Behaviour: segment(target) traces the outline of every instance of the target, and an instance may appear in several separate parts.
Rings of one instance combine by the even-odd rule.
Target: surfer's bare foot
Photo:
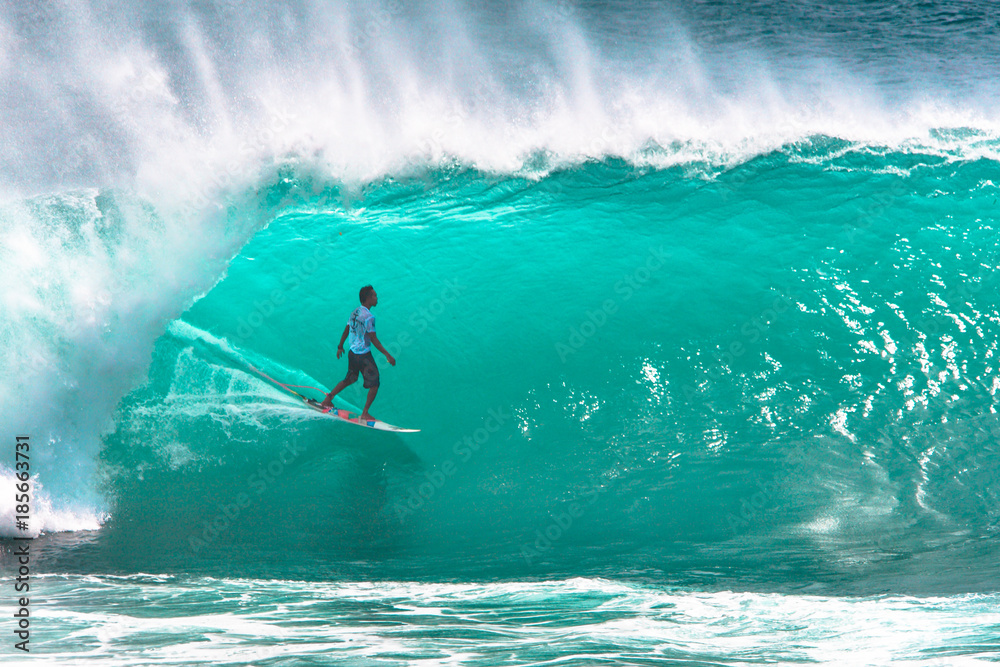
[[[321,407],[328,409],[332,407],[332,402],[329,398],[325,398],[320,404]]]
[[[363,421],[375,421],[375,418],[366,412],[360,415],[359,419]]]

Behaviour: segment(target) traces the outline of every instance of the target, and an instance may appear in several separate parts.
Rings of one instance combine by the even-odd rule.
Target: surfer
[[[368,411],[379,389],[379,372],[370,349],[372,345],[385,355],[390,365],[394,366],[396,362],[393,356],[387,352],[376,336],[374,315],[369,310],[378,304],[377,294],[371,285],[366,285],[360,289],[359,297],[361,305],[352,312],[342,334],[336,354],[338,360],[344,354],[344,344],[350,333],[351,341],[348,356],[348,371],[346,377],[328,394],[320,405],[327,409],[332,408],[333,398],[346,387],[357,381],[359,373],[364,377],[363,387],[369,389],[366,403],[360,418],[364,420],[374,420]]]

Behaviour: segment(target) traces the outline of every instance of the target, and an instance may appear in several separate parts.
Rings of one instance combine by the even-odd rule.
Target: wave
[[[39,502],[32,533],[96,529],[169,569],[180,565],[206,527],[185,525],[184,515],[202,514],[210,526],[291,439],[309,444],[309,453],[253,502],[240,523],[214,543],[260,545],[295,505],[306,512],[283,530],[306,551],[346,563],[393,554],[404,573],[419,555],[477,576],[470,554],[507,573],[530,576],[541,563],[568,572],[685,566],[771,573],[774,552],[786,554],[817,580],[891,571],[903,554],[971,555],[996,532],[995,427],[996,247],[990,212],[996,201],[997,115],[985,92],[965,94],[978,73],[965,69],[936,80],[932,101],[915,83],[939,71],[905,38],[895,66],[867,71],[828,40],[758,44],[748,51],[711,21],[668,7],[634,45],[615,42],[615,16],[576,6],[521,4],[501,13],[479,5],[453,5],[440,14],[422,5],[260,5],[237,20],[233,5],[217,3],[99,13],[86,4],[47,10],[41,33],[11,7],[0,12],[0,33],[13,35],[0,58],[0,82],[23,101],[0,109],[3,126],[35,128],[0,149],[7,190],[0,212],[0,339],[6,362],[0,372],[0,420],[36,443]],[[372,439],[299,414],[240,367],[246,360],[321,387],[334,385],[340,372],[331,344],[360,281],[392,286],[379,320],[400,360],[377,400],[398,422],[424,427],[420,440]],[[410,38],[418,28],[441,38],[433,49]],[[110,570],[130,561],[130,551],[109,549]],[[47,107],[63,110],[59,122],[44,120]]]
[[[45,6],[40,16],[9,7],[0,14],[0,32],[9,36],[0,63],[0,82],[17,102],[0,110],[2,126],[20,128],[0,150],[0,167],[7,187],[30,193],[77,186],[116,186],[160,196],[174,205],[218,199],[217,187],[252,183],[261,165],[293,155],[318,165],[330,179],[361,183],[420,164],[457,162],[486,171],[530,170],[541,159],[557,166],[610,156],[665,166],[703,160],[732,164],[818,134],[893,148],[911,143],[948,150],[986,150],[994,157],[1000,125],[993,102],[991,40],[973,30],[978,10],[970,6],[966,32],[938,42],[949,68],[929,57],[920,33],[905,34],[928,18],[900,16],[897,32],[883,24],[887,48],[879,59],[858,59],[854,43],[867,24],[848,13],[840,18],[840,38],[819,34],[796,20],[762,41],[747,41],[746,16],[724,9],[670,7],[615,10],[567,3],[520,2],[501,12],[479,3],[413,4],[389,0],[378,3],[299,2],[273,7],[265,3],[183,3],[170,9],[124,6],[111,13],[91,3]]]
[[[286,547],[350,573],[405,578],[429,558],[458,576],[534,577],[540,571],[608,576],[615,571],[737,572],[742,583],[807,579],[865,593],[888,579],[906,590],[978,589],[988,576],[975,557],[996,531],[994,332],[992,230],[981,214],[996,198],[993,161],[876,150],[816,139],[729,169],[649,169],[609,159],[528,179],[457,167],[380,180],[360,190],[288,169],[232,214],[255,230],[228,262],[193,264],[207,287],[195,297],[189,283],[170,291],[154,279],[132,283],[129,299],[111,299],[94,327],[62,340],[55,328],[51,352],[67,374],[90,378],[89,422],[25,422],[48,437],[61,464],[40,481],[64,509],[104,522],[98,542],[68,548],[50,561],[56,568],[97,559],[104,571],[120,571],[136,558],[162,572],[182,567],[212,575],[219,552],[244,544],[265,551],[276,532]],[[248,363],[296,384],[331,387],[343,374],[333,349],[362,275],[380,287],[379,327],[399,364],[385,369],[376,408],[424,431],[412,439],[373,437],[300,409],[246,369]],[[73,341],[86,358],[136,370],[133,378],[76,371]],[[969,563],[968,571],[926,578],[920,568],[951,559]],[[86,259],[96,246],[80,243],[61,260]],[[60,322],[64,301],[45,294],[51,305],[47,321]],[[44,531],[80,528],[53,518]],[[539,298],[545,298],[545,317],[530,316]],[[147,299],[146,310],[115,310]],[[773,554],[794,565],[782,571]]]

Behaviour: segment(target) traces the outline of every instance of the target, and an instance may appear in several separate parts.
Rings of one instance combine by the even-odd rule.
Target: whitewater
[[[0,7],[0,530],[3,664],[240,665],[521,665],[978,664],[1000,660],[1000,475],[998,258],[1000,11],[973,2],[405,2],[186,2],[136,5],[81,0]],[[397,365],[376,354],[382,381],[372,414],[420,433],[391,435],[350,426],[306,408],[260,373],[318,398],[347,372],[335,349],[362,285],[376,286],[378,335]],[[30,442],[30,509],[19,500],[17,442]],[[23,545],[30,544],[30,604],[16,591]],[[16,611],[30,606],[30,653],[18,648]],[[359,381],[337,399],[356,412],[366,395]]]

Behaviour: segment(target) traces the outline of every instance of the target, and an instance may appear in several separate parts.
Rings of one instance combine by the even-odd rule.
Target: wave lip
[[[98,459],[103,437],[114,428],[114,413],[122,397],[142,383],[156,342],[166,326],[224,274],[225,264],[265,216],[256,211],[236,213],[236,224],[222,224],[230,210],[240,210],[233,200],[221,211],[213,204],[190,208],[186,216],[130,191],[91,188],[23,198],[0,206],[0,262],[6,268],[0,275],[0,352],[7,362],[0,369],[0,418],[13,432],[31,436],[31,468],[44,488],[42,531],[96,528],[106,510],[99,489]],[[13,460],[0,465],[3,500],[14,496]]]
[[[611,157],[641,160],[651,146],[662,164],[701,160],[738,161],[817,135],[892,147],[931,141],[935,132],[967,128],[1000,138],[1000,120],[995,103],[996,77],[982,67],[942,66],[942,62],[986,59],[995,48],[985,35],[971,42],[941,26],[938,58],[927,57],[924,36],[886,33],[882,50],[859,62],[849,42],[813,33],[795,17],[776,13],[768,19],[791,35],[809,31],[811,40],[749,42],[740,36],[741,18],[662,9],[590,8],[565,3],[519,2],[501,14],[473,6],[349,2],[336,6],[304,0],[276,7],[259,4],[237,14],[231,3],[183,3],[164,15],[162,9],[129,7],[113,13],[94,3],[41,9],[42,18],[9,6],[0,11],[0,33],[13,36],[0,59],[0,89],[15,91],[0,109],[0,125],[17,129],[0,148],[0,169],[6,183],[35,193],[78,186],[111,185],[196,199],[207,182],[245,182],[261,166],[293,156],[321,164],[332,178],[363,182],[405,169],[408,164],[457,162],[504,174],[528,168],[540,153],[561,164]],[[859,19],[826,12],[823,19],[833,26]],[[15,60],[30,63],[25,69],[2,65]],[[628,25],[635,35],[623,41],[621,28]]]

